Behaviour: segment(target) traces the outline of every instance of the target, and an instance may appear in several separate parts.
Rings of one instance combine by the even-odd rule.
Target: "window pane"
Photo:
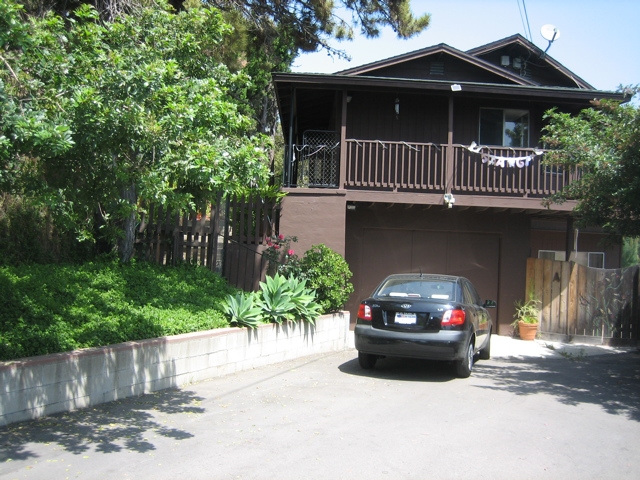
[[[481,145],[502,145],[503,137],[503,111],[499,109],[480,109],[480,138],[479,140]]]
[[[504,117],[505,121],[504,130],[504,146],[515,147],[528,147],[529,131],[529,115],[527,111],[519,110],[504,110]]]

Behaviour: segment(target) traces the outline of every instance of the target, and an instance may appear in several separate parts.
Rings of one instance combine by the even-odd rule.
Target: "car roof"
[[[412,273],[408,274],[393,274],[388,276],[383,280],[386,281],[392,279],[422,280],[435,281],[443,281],[456,282],[460,279],[465,279],[464,277],[448,275],[438,274],[427,274]]]

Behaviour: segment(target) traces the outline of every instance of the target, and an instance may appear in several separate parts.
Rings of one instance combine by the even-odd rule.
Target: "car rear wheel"
[[[459,378],[468,378],[471,373],[473,365],[474,351],[474,347],[472,341],[470,341],[467,347],[466,354],[463,358],[459,359],[456,363],[456,373]]]
[[[358,352],[358,360],[361,367],[361,368],[366,369],[370,369],[374,368],[375,365],[377,360],[377,356],[374,355],[361,352]]]
[[[480,350],[479,354],[479,358],[482,360],[489,360],[490,358],[491,337],[491,331],[490,331],[487,338],[486,345]]]

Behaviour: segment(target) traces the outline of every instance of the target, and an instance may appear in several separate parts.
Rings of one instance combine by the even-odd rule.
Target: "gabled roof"
[[[596,89],[587,82],[572,72],[550,56],[534,44],[519,34],[516,34],[509,37],[499,40],[466,51],[466,53],[474,57],[482,58],[486,58],[492,54],[500,54],[512,51],[518,47],[528,52],[536,61],[556,70],[556,72],[562,75],[578,88],[593,90]]]
[[[452,47],[446,44],[442,43],[437,45],[396,56],[357,67],[337,72],[338,75],[342,75],[359,76],[363,75],[372,76],[390,76],[388,75],[379,75],[385,70],[391,70],[390,67],[396,67],[402,64],[406,64],[420,60],[426,60],[439,57],[446,56],[462,61],[471,67],[481,70],[503,79],[500,83],[503,83],[505,79],[510,83],[522,85],[536,85],[522,77],[490,63],[480,58],[475,57]]]
[[[552,86],[595,90],[592,86],[551,57],[538,47],[517,33],[512,36],[463,52],[444,43],[337,72],[336,75],[409,78],[420,79],[437,79],[426,74],[426,62],[440,60],[445,58],[464,66],[464,74],[459,67],[445,80],[460,81],[468,81],[470,76],[477,76],[479,82],[533,86]],[[464,76],[456,78],[455,74]]]

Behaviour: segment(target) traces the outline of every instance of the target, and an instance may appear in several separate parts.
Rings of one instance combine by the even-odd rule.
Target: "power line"
[[[520,4],[520,0],[517,0],[519,10],[525,36],[529,41],[533,43],[532,35],[531,33],[527,10],[526,9],[525,0],[522,0],[522,7]],[[524,11],[524,16],[522,15]]]

